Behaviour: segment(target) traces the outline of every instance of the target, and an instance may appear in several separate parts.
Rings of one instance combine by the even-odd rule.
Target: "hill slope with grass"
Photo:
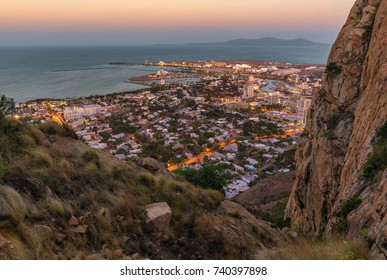
[[[240,205],[230,201],[224,201],[223,195],[215,190],[198,188],[184,181],[179,181],[160,175],[153,175],[135,164],[122,162],[105,153],[93,150],[76,138],[72,130],[53,123],[48,123],[38,126],[22,124],[3,118],[0,122],[0,259],[128,259],[133,258],[170,259],[244,259],[253,258],[257,251],[279,245],[287,238],[279,231],[267,223],[256,218]],[[166,227],[162,231],[150,223],[146,210],[148,204],[166,202],[171,209],[171,219],[164,222]]]

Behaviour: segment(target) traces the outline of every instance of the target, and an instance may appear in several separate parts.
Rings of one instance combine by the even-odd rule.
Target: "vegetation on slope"
[[[375,181],[379,178],[381,174],[387,167],[387,120],[379,129],[377,133],[376,143],[374,147],[374,150],[363,167],[363,176],[367,179],[371,179],[369,180]]]
[[[0,250],[0,259],[8,258],[15,259],[22,258],[57,259],[83,258],[104,251],[103,258],[118,258],[110,252],[120,250],[127,256],[137,253],[142,257],[161,259],[201,259],[228,259],[249,258],[263,240],[269,246],[274,244],[267,231],[258,225],[256,220],[241,219],[241,213],[227,212],[227,205],[221,205],[224,196],[217,190],[198,188],[184,181],[171,180],[161,176],[154,176],[135,166],[117,161],[110,156],[90,149],[80,141],[72,138],[76,137],[71,130],[53,123],[44,124],[38,127],[22,124],[3,118],[0,122],[0,235],[12,242],[12,247],[3,246]],[[144,210],[146,205],[155,202],[167,202],[172,209],[172,218],[169,228],[166,232],[158,232],[147,224]],[[80,231],[69,223],[75,216],[81,225]]]
[[[271,250],[261,251],[257,256],[258,259],[281,260],[367,260],[372,259],[369,248],[367,248],[366,244],[360,240],[355,239],[351,240],[343,240],[340,238],[330,238],[329,240],[325,240],[313,238],[307,238],[301,237],[294,243],[275,250]]]

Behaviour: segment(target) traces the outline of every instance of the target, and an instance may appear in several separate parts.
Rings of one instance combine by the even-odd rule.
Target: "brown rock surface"
[[[77,218],[74,216],[72,216],[69,220],[69,225],[74,226],[80,225],[79,224],[78,218]]]
[[[341,209],[342,204],[352,198],[359,196],[363,202],[345,218],[348,225],[348,235],[357,236],[366,231],[370,240],[374,242],[373,252],[380,257],[387,258],[387,219],[385,214],[387,210],[386,195],[387,188],[386,171],[378,183],[373,185],[362,178],[363,167],[374,148],[375,136],[377,131],[387,119],[387,1],[373,0],[357,0],[329,55],[327,75],[321,91],[314,97],[306,126],[307,137],[303,137],[296,154],[297,165],[296,178],[286,212],[292,219],[293,227],[320,234],[330,235],[335,232],[336,220],[333,213]]]
[[[146,218],[147,223],[151,224],[157,229],[161,231],[163,231],[167,229],[171,220],[172,212],[171,208],[169,206],[166,202],[159,202],[161,203],[156,203],[150,204],[145,207],[146,214],[147,220]]]
[[[38,234],[40,238],[44,239],[48,239],[52,237],[53,235],[53,229],[51,227],[44,225],[34,225],[34,228],[37,233]]]
[[[165,176],[169,178],[173,178],[174,177],[165,167],[162,163],[153,158],[147,157],[149,158],[136,158],[136,164],[142,168],[143,168],[155,175],[160,174]]]
[[[0,234],[0,248],[1,248],[7,244],[8,244],[9,240],[4,237]]]
[[[87,230],[88,226],[86,225],[79,225],[73,228],[72,229],[73,232],[78,233],[85,234]]]

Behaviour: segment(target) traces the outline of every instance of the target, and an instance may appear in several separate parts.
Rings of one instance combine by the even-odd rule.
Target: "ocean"
[[[296,63],[325,63],[331,46],[289,47],[243,46],[180,46],[154,45],[156,46],[101,47],[28,47],[0,48],[0,94],[4,94],[15,99],[16,103],[41,98],[69,98],[129,91],[144,88],[144,86],[127,82],[129,78],[146,75],[162,68],[143,66],[145,59],[152,62],[162,61],[181,61],[230,60],[247,60],[276,61]],[[109,62],[126,62],[130,65],[110,65]]]

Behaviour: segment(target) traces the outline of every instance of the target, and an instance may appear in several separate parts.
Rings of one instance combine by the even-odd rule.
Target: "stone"
[[[5,246],[10,243],[10,241],[0,234],[0,248],[4,247]]]
[[[75,227],[71,230],[74,232],[77,233],[85,234],[87,230],[88,226],[86,225],[79,225]]]
[[[139,253],[135,253],[133,254],[129,257],[133,260],[138,260],[140,257]]]
[[[106,210],[103,206],[98,212],[98,216],[100,216],[101,217],[106,215]]]
[[[171,220],[172,211],[168,204],[165,202],[159,202],[161,203],[156,203],[150,204],[145,207],[146,215],[146,222],[149,224],[153,225],[157,230],[161,231],[165,231],[168,227]]]
[[[53,235],[53,229],[50,227],[46,225],[34,225],[34,230],[36,231],[40,238],[44,239],[48,239],[52,237]]]
[[[66,235],[62,233],[56,233],[55,236],[56,242],[60,243],[63,242],[63,241],[66,237]]]
[[[104,247],[106,248],[103,248],[101,252],[101,256],[102,256],[106,259],[113,259],[113,254],[112,250],[108,249],[110,248]]]
[[[83,225],[84,224],[86,224],[87,218],[87,216],[80,216],[79,219],[79,223]]]
[[[69,221],[69,225],[74,226],[80,225],[79,224],[79,220],[74,216],[72,216]]]
[[[113,259],[122,259],[124,255],[122,251],[120,250],[115,250],[113,253]]]
[[[165,175],[165,176],[170,178],[174,178],[174,177],[165,167],[162,163],[153,158],[148,158],[137,158],[136,159],[135,163],[139,166],[147,170],[153,174],[155,175],[160,174]]]
[[[106,260],[104,257],[99,254],[91,254],[93,255],[89,255],[85,257],[85,260]]]

